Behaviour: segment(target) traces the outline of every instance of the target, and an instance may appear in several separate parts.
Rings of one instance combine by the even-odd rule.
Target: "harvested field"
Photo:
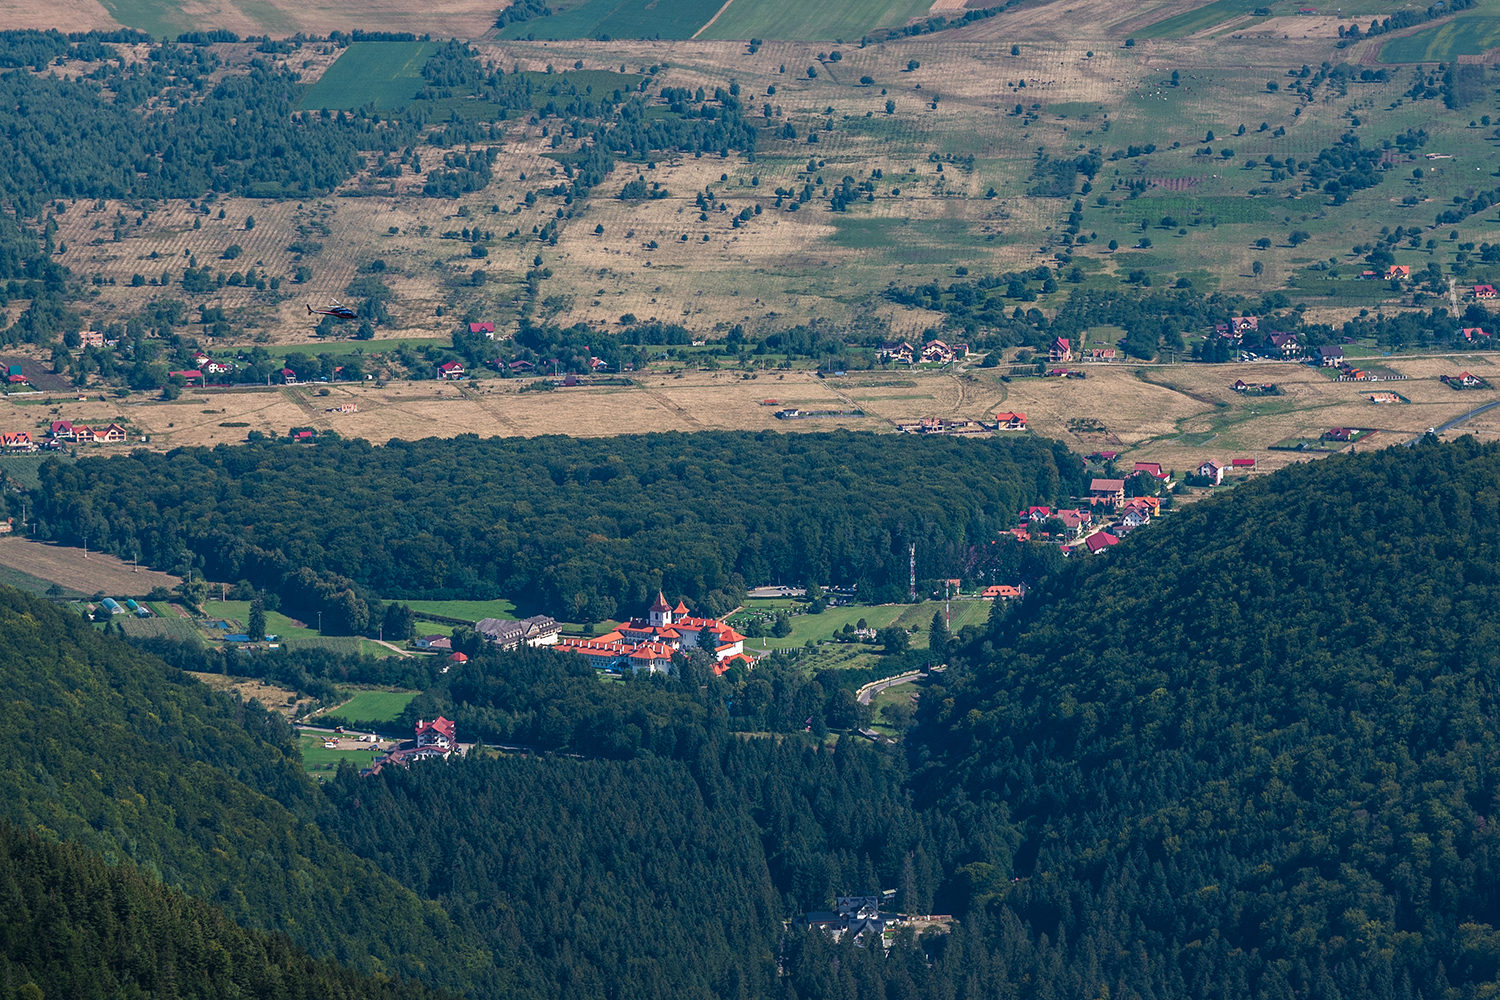
[[[178,577],[144,567],[133,573],[130,563],[109,554],[90,552],[85,560],[82,549],[12,537],[0,538],[0,564],[84,594],[91,594],[101,590],[112,597],[144,597],[154,586],[173,588],[181,582]]]

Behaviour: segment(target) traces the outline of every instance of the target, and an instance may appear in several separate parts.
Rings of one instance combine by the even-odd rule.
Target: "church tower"
[[[673,614],[670,606],[666,601],[663,593],[659,591],[657,598],[649,610],[649,616],[650,624],[654,627],[666,627],[671,625],[673,621]]]

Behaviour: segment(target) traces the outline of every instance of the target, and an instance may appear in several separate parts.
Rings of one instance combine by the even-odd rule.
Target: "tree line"
[[[273,442],[44,464],[35,512],[39,537],[92,546],[179,572],[192,568],[216,580],[243,581],[299,610],[341,610],[350,631],[363,631],[383,613],[374,600],[518,597],[564,620],[599,621],[642,608],[659,588],[685,596],[698,607],[721,613],[737,605],[746,587],[778,581],[852,585],[863,600],[904,600],[910,544],[917,545],[919,577],[963,576],[1025,505],[1062,501],[1082,491],[1082,465],[1062,445],[1033,439],[937,440],[844,433],[800,434],[706,432],[575,440],[563,438],[394,441],[385,446],[326,438],[311,448]]]

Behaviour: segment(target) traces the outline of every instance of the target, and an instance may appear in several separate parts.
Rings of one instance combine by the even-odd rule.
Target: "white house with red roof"
[[[433,720],[419,720],[414,727],[417,748],[432,747],[450,751],[457,748],[456,723],[440,716]]]

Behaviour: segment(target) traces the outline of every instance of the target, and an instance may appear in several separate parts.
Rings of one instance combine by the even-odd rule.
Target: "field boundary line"
[[[691,36],[689,40],[695,40],[715,22],[730,6],[735,0],[726,0],[711,18]]]

